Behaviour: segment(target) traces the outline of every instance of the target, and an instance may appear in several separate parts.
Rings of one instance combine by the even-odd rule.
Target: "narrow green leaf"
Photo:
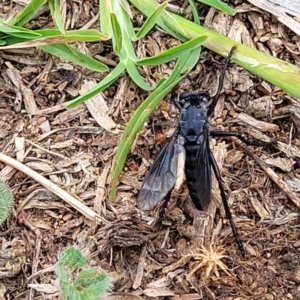
[[[189,54],[189,58],[186,63],[186,64],[183,69],[186,70],[187,73],[193,69],[198,62],[201,54],[201,47],[200,47],[191,51],[190,56]]]
[[[107,40],[109,38],[105,35],[104,35],[97,30],[95,29],[87,29],[85,30],[81,29],[79,30],[75,30],[67,31],[65,35],[66,35],[66,39],[75,41],[88,42],[94,42]]]
[[[163,13],[167,5],[167,2],[164,2],[149,16],[139,31],[136,35],[136,40],[137,40],[143,37],[155,26],[157,18],[159,18]]]
[[[279,87],[297,98],[300,98],[300,91],[299,87],[300,77],[300,73],[298,67],[287,62],[276,58],[244,45],[239,44],[235,53],[235,62],[250,72],[271,83]],[[180,16],[170,13],[168,17],[164,15],[157,20],[157,24],[162,28],[171,34],[175,31],[178,33],[174,36],[179,38],[184,41],[202,35],[207,36],[207,40],[203,42],[203,46],[221,55],[226,57],[232,47],[236,42],[226,37],[194,23]],[[155,9],[156,11],[158,5],[155,1],[149,0],[130,0],[131,3],[144,14],[148,17]],[[169,31],[170,27],[173,29]]]
[[[42,36],[38,33],[34,31],[30,30],[17,26],[7,26],[1,22],[0,23],[0,32],[4,33],[4,34],[22,38],[23,39],[33,39],[41,37]]]
[[[18,14],[11,20],[8,23],[8,25],[15,25],[22,26],[29,22],[32,18],[33,19],[38,12],[43,6],[47,1],[45,0],[31,0],[22,11]]]
[[[200,45],[208,38],[205,36],[199,36],[189,41],[178,46],[172,48],[163,52],[156,56],[148,58],[142,59],[136,61],[136,65],[156,65],[168,62],[177,58],[183,53],[187,51],[190,51],[196,48],[200,47]]]
[[[65,30],[62,18],[62,14],[61,14],[59,2],[56,0],[48,0],[48,2],[50,9],[52,17],[53,20],[55,24],[59,31],[63,34],[65,34]]]
[[[194,22],[195,23],[199,25],[200,25],[199,15],[198,14],[198,10],[197,8],[194,0],[188,0],[189,3],[192,11]]]
[[[149,91],[153,89],[153,88],[146,83],[143,78],[139,73],[137,69],[137,68],[133,62],[129,59],[127,62],[126,68],[131,78],[138,86],[144,90],[145,90]]]
[[[123,3],[126,3],[119,0],[117,1],[113,1],[113,11],[116,15],[122,31],[123,37],[126,36],[132,41],[135,37],[135,32],[132,25],[131,19],[131,14],[130,7],[127,5]]]
[[[133,17],[133,14],[132,14],[130,6],[127,0],[120,0],[118,1],[119,3],[130,19],[134,18]]]
[[[96,95],[108,87],[114,82],[115,82],[125,69],[125,68],[124,64],[120,62],[107,76],[92,89],[88,92],[85,94],[78,97],[71,103],[66,108],[71,109],[79,105],[85,101]]]
[[[191,56],[187,50],[184,54],[179,57],[173,70],[169,78],[166,80],[159,83],[156,88],[142,104],[138,108],[134,113],[127,125],[124,131],[124,133],[117,150],[115,157],[115,165],[111,174],[111,178],[110,201],[115,202],[117,191],[117,186],[119,182],[119,176],[122,171],[128,154],[137,134],[141,129],[146,121],[165,96],[167,94],[171,91],[174,86],[185,77],[187,72],[197,63],[196,52]],[[195,50],[199,52],[199,49]]]
[[[113,33],[112,38],[113,48],[115,52],[119,54],[121,52],[122,48],[122,32],[120,26],[120,25],[116,16],[113,12],[111,15],[111,21]]]
[[[111,0],[99,0],[100,4],[99,3],[100,13],[100,20],[101,32],[109,37],[112,37],[112,30],[111,17],[112,9],[111,4]]]
[[[80,52],[74,48],[65,44],[58,44],[54,45],[44,46],[38,47],[44,51],[68,61],[72,61],[74,63],[86,68],[97,72],[101,72],[108,71],[108,70],[107,66],[100,62]]]
[[[62,34],[59,30],[55,29],[42,29],[40,30],[39,30],[34,31],[42,36],[40,37],[47,38],[52,38],[50,37],[60,38],[60,37],[70,41],[94,42],[96,41],[107,40],[107,37],[101,34],[98,30],[94,29],[90,29],[70,30],[65,32],[65,34]]]
[[[1,38],[6,42],[7,46],[3,47],[2,49],[22,48],[31,47],[47,46],[53,44],[58,44],[69,43],[74,41],[89,42],[96,42],[107,39],[107,36],[103,36],[98,30],[91,29],[85,30],[81,30],[67,31],[66,34],[62,34],[59,30],[53,29],[47,29],[43,30],[39,30],[32,32],[28,31],[24,33],[13,33],[9,36]],[[27,39],[22,38],[26,37]]]
[[[233,16],[234,14],[235,16],[235,10],[222,1],[220,0],[197,0],[197,1],[202,3],[213,7],[221,11]]]
[[[121,52],[119,53],[120,59],[121,60],[122,60],[125,62],[129,59],[136,61],[137,57],[136,58],[135,50],[132,44],[132,42],[127,35],[123,35],[123,43]]]

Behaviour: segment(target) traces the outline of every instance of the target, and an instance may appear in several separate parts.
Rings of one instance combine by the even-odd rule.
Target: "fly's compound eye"
[[[179,100],[182,104],[183,103],[188,99],[190,98],[190,92],[182,92],[179,96]]]
[[[199,98],[202,100],[200,101],[207,102],[210,100],[210,95],[206,92],[202,92],[200,93],[199,94]]]
[[[188,99],[189,95],[189,92],[185,92],[181,93],[178,97],[177,102],[176,100],[177,105],[176,103],[177,108],[181,110],[183,107],[184,109],[185,104]]]

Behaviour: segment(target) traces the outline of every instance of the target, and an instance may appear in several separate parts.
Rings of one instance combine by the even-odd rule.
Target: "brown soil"
[[[300,299],[300,249],[299,208],[286,195],[270,178],[234,139],[213,138],[211,146],[220,168],[231,210],[247,252],[246,260],[242,260],[236,249],[230,227],[225,217],[216,182],[213,182],[213,200],[207,212],[199,212],[192,205],[185,186],[173,193],[162,223],[154,225],[158,210],[145,214],[136,208],[136,196],[149,166],[165,140],[176,126],[178,113],[172,101],[182,90],[203,89],[214,95],[217,85],[217,77],[225,59],[204,49],[196,69],[174,89],[152,116],[140,134],[128,158],[120,180],[117,201],[112,205],[107,202],[110,170],[121,132],[135,110],[148,95],[136,87],[125,74],[103,94],[109,109],[107,114],[118,126],[119,132],[102,129],[90,112],[90,108],[84,104],[71,111],[66,110],[62,104],[77,97],[84,81],[100,80],[107,74],[98,74],[59,60],[37,49],[1,51],[0,98],[0,152],[17,159],[78,198],[102,217],[98,224],[90,221],[62,200],[24,174],[0,162],[0,176],[11,188],[15,197],[15,203],[10,218],[1,226],[0,277],[0,299],[60,299],[54,271],[58,256],[68,245],[76,245],[89,259],[91,266],[100,266],[107,271],[112,280],[111,294],[106,299]],[[266,162],[275,172],[276,180],[293,180],[291,189],[297,191],[300,151],[299,128],[299,103],[287,94],[231,63],[227,71],[222,95],[211,120],[211,127],[240,133],[246,138],[268,142],[275,139],[281,143],[264,147],[249,146],[248,150],[256,154],[257,160]],[[299,64],[300,39],[297,35],[277,21],[275,17],[248,4],[234,1],[238,12],[233,18],[201,5],[202,24],[212,29],[260,50],[295,64]],[[137,43],[139,55],[153,55],[178,43],[175,39],[160,31],[154,29],[147,37]],[[68,1],[67,16],[75,28],[80,28],[98,12],[97,3]],[[113,68],[117,59],[109,42],[99,45],[77,45]],[[169,74],[173,64],[139,69],[150,84]],[[47,11],[29,24],[33,28],[53,27],[50,15]],[[17,76],[27,89],[25,97],[11,80]],[[7,17],[9,13],[0,5],[1,15]],[[184,8],[188,1],[172,3]],[[250,125],[251,117],[261,122]],[[186,12],[187,19],[192,15]]]

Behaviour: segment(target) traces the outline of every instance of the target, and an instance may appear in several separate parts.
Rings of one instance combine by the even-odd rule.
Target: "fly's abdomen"
[[[186,180],[190,196],[196,208],[200,210],[204,209],[201,207],[199,199],[197,193],[196,184],[199,173],[197,169],[198,165],[197,160],[197,153],[200,145],[196,143],[190,142],[185,144],[186,155],[185,172],[186,176]]]

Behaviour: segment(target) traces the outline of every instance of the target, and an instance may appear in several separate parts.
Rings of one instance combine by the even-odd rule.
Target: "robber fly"
[[[182,173],[184,167],[187,184],[190,196],[195,206],[199,210],[206,210],[211,201],[212,169],[218,182],[219,188],[227,219],[228,219],[239,250],[243,257],[245,252],[242,242],[239,236],[230,211],[224,189],[219,169],[209,146],[209,136],[236,136],[242,138],[233,132],[211,131],[208,118],[214,110],[221,92],[226,69],[236,47],[234,46],[231,50],[226,60],[219,79],[219,83],[217,91],[214,97],[210,97],[209,93],[205,91],[191,91],[181,93],[176,104],[180,112],[180,120],[176,130],[160,151],[144,180],[143,184],[138,196],[138,205],[141,210],[150,210],[164,199],[169,199],[171,192]]]

